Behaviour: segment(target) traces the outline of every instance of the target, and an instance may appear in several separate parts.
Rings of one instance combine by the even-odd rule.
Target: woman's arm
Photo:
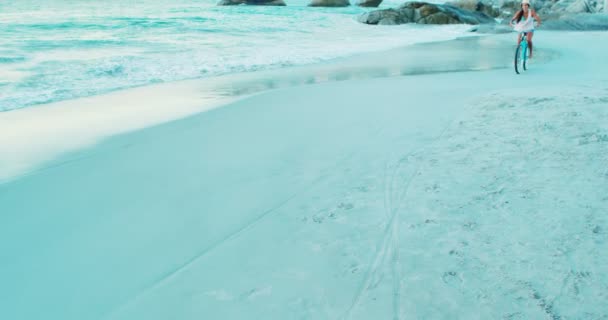
[[[516,12],[512,18],[509,23],[510,26],[513,26],[513,22],[517,20],[518,19],[520,14],[522,14],[521,11],[523,10],[520,10]]]
[[[536,25],[537,27],[541,25],[541,20],[539,16],[537,15],[535,10],[533,10],[532,13],[532,17],[536,20],[537,24]]]

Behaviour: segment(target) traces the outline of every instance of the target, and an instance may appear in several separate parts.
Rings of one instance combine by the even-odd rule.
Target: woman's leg
[[[527,41],[529,49],[529,58],[532,58],[533,47],[532,42],[533,32],[528,32],[527,35]]]
[[[518,45],[519,46],[522,40],[522,35],[521,32],[518,36],[517,46]]]

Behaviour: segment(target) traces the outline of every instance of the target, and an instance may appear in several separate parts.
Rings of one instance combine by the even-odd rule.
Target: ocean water
[[[215,0],[179,0],[169,1],[147,0],[122,1],[118,0],[98,1],[76,0],[21,0],[0,3],[0,112],[155,83],[216,76],[226,74],[313,63],[373,51],[380,51],[419,42],[447,40],[466,33],[468,26],[461,25],[451,26],[368,26],[355,21],[358,15],[370,9],[353,6],[345,8],[308,8],[306,0],[287,1],[288,7],[239,6],[235,7],[218,7]],[[387,1],[380,6],[386,8],[398,5],[400,1]]]

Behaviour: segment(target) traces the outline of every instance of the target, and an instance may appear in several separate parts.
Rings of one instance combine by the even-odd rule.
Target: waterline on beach
[[[8,155],[0,159],[0,181],[8,180],[32,170],[62,154],[91,145],[106,137],[139,129],[206,111],[253,94],[294,86],[314,84],[331,81],[360,80],[374,78],[444,72],[483,70],[505,67],[509,62],[505,54],[510,43],[502,37],[467,37],[455,40],[415,45],[383,52],[363,54],[322,63],[284,69],[242,73],[207,79],[185,81],[153,85],[91,97],[53,103],[0,114],[0,125],[4,133],[0,138],[0,153]]]

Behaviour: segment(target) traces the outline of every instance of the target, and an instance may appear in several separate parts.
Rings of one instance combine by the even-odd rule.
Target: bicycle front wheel
[[[522,51],[520,45],[518,45],[515,52],[514,63],[515,72],[518,74],[520,74],[520,64],[522,59],[520,58],[522,57],[521,52]]]
[[[528,52],[528,46],[524,46],[523,50],[520,51],[522,51],[521,55],[522,65],[524,71],[527,70],[527,66]]]

